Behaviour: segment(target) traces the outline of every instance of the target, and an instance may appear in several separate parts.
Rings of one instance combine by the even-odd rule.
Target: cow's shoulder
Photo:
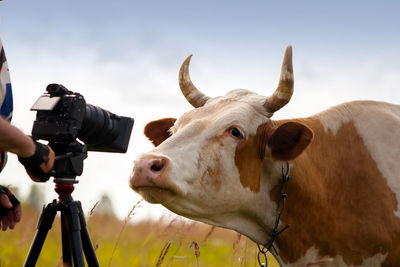
[[[285,215],[281,219],[291,226],[291,231],[284,232],[278,242],[280,249],[284,251],[286,246],[297,244],[294,253],[281,256],[285,262],[296,262],[306,255],[312,247],[321,256],[330,256],[337,259],[341,258],[346,265],[362,265],[379,256],[384,266],[400,260],[397,255],[400,248],[400,234],[399,203],[400,189],[399,185],[400,167],[398,163],[400,147],[398,141],[400,137],[400,110],[398,106],[380,102],[359,101],[342,104],[312,117],[294,120],[312,129],[315,137],[304,152],[292,162],[291,174],[292,178],[287,188],[288,201]],[[290,240],[290,244],[285,241]]]

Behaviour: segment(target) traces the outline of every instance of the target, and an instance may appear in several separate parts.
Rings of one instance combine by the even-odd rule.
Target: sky
[[[286,45],[292,45],[295,82],[295,91],[290,103],[274,115],[275,120],[308,116],[343,102],[364,99],[383,101],[400,104],[400,32],[399,1],[235,1],[147,1],[125,0],[106,1],[102,0],[71,1],[37,0],[2,0],[0,4],[0,34],[8,60],[14,95],[14,115],[12,123],[26,133],[30,133],[36,114],[29,109],[50,83],[60,83],[72,91],[82,93],[87,102],[122,116],[128,116],[135,119],[128,152],[124,154],[90,152],[72,197],[82,202],[84,210],[89,211],[105,192],[111,197],[117,215],[123,219],[140,197],[129,188],[128,181],[134,159],[140,154],[150,150],[152,146],[142,133],[147,122],[164,117],[177,117],[192,108],[180,93],[178,82],[178,72],[181,64],[188,55],[193,54],[190,71],[193,83],[203,92],[211,97],[222,95],[232,89],[245,88],[266,96],[272,93],[278,82],[281,63]],[[18,186],[20,198],[27,197],[32,182],[14,156],[10,155],[7,167],[0,176],[0,184]],[[155,218],[169,213],[161,206],[144,203],[136,212],[135,218]],[[39,185],[48,203],[55,198],[54,183],[50,181]]]

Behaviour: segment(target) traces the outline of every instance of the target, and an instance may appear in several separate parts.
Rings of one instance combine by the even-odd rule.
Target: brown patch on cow
[[[200,156],[197,162],[198,169],[201,169],[204,159],[201,157],[213,157],[211,160],[207,158],[207,162],[211,162],[212,166],[208,165],[203,173],[200,180],[200,184],[205,185],[212,183],[215,188],[218,192],[220,189],[222,184],[221,179],[222,170],[221,169],[220,154],[219,152],[220,148],[224,146],[220,136],[215,136],[208,141],[205,146],[203,146],[201,151]],[[205,179],[209,176],[209,180]]]
[[[169,131],[169,130],[174,124],[176,120],[175,118],[165,118],[163,119],[162,119],[150,122],[145,126],[144,131],[144,132],[147,137],[154,145],[155,146],[157,146],[167,139],[172,135]]]
[[[352,122],[344,123],[335,136],[331,132],[325,133],[322,125],[318,120],[310,119],[297,120],[314,130],[314,139],[307,150],[292,162],[291,179],[285,190],[288,196],[285,209],[281,218],[283,225],[290,224],[289,229],[281,234],[276,241],[282,260],[286,263],[293,263],[305,255],[308,249],[314,247],[319,251],[319,255],[332,257],[341,256],[347,265],[361,265],[363,260],[379,254],[388,255],[382,266],[397,266],[400,261],[400,220],[394,213],[398,207],[396,196],[389,187],[386,180],[380,172],[374,160]],[[280,185],[278,185],[269,193],[274,201],[278,201]]]
[[[221,186],[221,171],[219,167],[219,159],[218,162],[214,163],[216,164],[215,168],[207,167],[207,170],[208,176],[212,178],[211,181],[212,179],[213,184],[216,189],[216,191],[219,191]]]
[[[202,185],[208,185],[210,180],[214,187],[215,187],[216,191],[219,191],[221,187],[221,174],[220,163],[218,159],[217,158],[217,162],[215,162],[215,166],[216,167],[212,168],[208,166],[201,176],[200,183]],[[206,177],[208,177],[211,179],[206,179]]]
[[[246,139],[241,140],[238,144],[236,148],[235,155],[235,164],[239,170],[240,176],[240,181],[243,187],[249,187],[250,190],[254,192],[260,192],[260,178],[263,160],[264,160],[265,150],[269,137],[272,131],[271,123],[266,123],[261,125],[257,129],[256,135],[251,135]]]
[[[203,173],[200,180],[200,184],[203,185],[205,184],[205,179],[207,172],[203,172]]]

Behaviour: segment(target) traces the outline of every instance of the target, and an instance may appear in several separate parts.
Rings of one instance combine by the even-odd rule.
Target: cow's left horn
[[[287,104],[290,100],[293,93],[294,81],[293,75],[292,56],[292,47],[288,46],[286,49],[282,65],[279,84],[272,96],[268,97],[264,105],[268,113],[273,113],[281,108]]]
[[[183,94],[190,104],[196,108],[203,106],[210,98],[204,94],[199,91],[193,84],[190,78],[189,73],[189,65],[192,55],[189,55],[183,63],[180,69],[179,76],[179,82],[180,88]]]

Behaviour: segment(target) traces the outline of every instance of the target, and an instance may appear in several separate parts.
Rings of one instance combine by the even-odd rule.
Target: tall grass
[[[258,266],[257,259],[257,247],[253,242],[235,232],[187,220],[177,217],[170,219],[163,218],[157,221],[147,221],[135,222],[133,213],[134,207],[126,219],[121,221],[114,217],[107,215],[98,215],[95,210],[92,215],[87,216],[87,224],[100,266],[168,266],[172,267],[187,266],[203,267],[208,266]],[[0,266],[22,266],[24,262],[36,229],[39,212],[24,204],[22,220],[13,231],[0,232]],[[60,221],[58,215],[47,237],[38,261],[37,266],[62,266]],[[270,255],[269,266],[278,266]]]

